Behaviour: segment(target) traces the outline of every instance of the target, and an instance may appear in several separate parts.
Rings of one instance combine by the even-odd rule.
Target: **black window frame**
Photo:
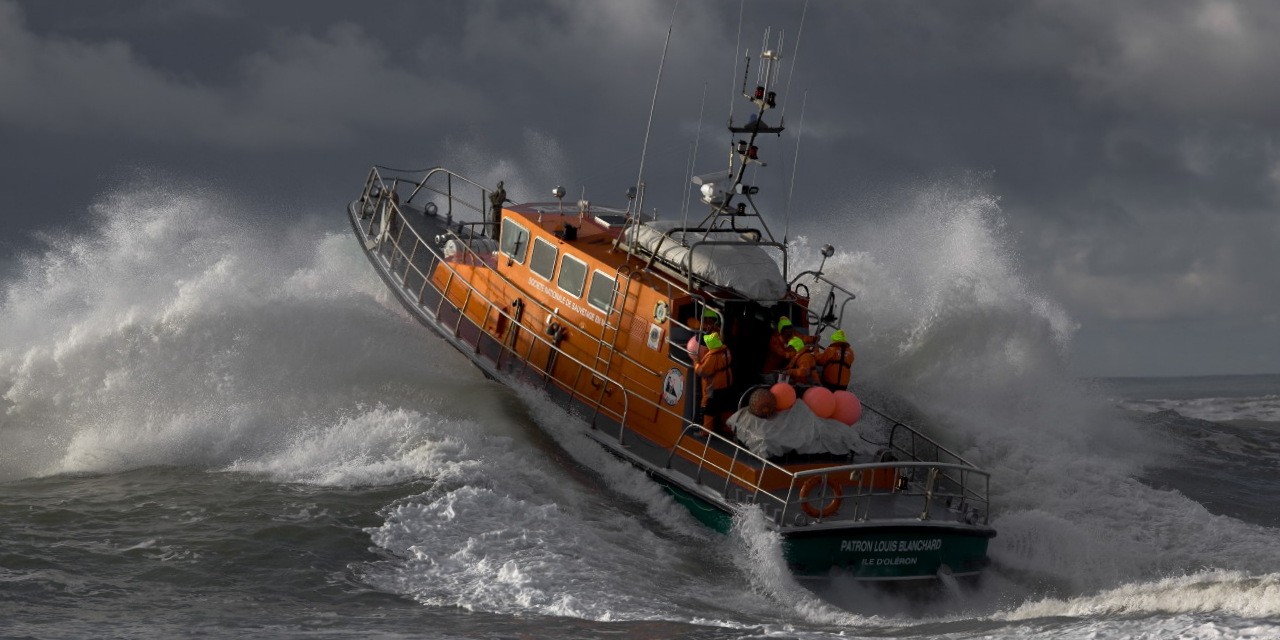
[[[531,235],[528,229],[515,222],[510,218],[503,217],[499,247],[502,254],[507,256],[518,263],[524,264],[529,252],[528,241]],[[524,235],[524,241],[523,245],[517,242],[516,245],[519,249],[520,256],[509,253],[506,241],[507,237],[507,226],[508,224],[518,230],[517,235]]]
[[[565,293],[577,298],[581,298],[586,289],[586,280],[591,270],[589,265],[583,260],[566,252],[560,259],[560,266],[556,275],[556,286]],[[578,285],[578,291],[577,294],[561,285],[564,274],[565,261],[571,260],[581,267],[582,270]]]
[[[586,287],[587,293],[587,301],[590,306],[606,314],[610,312],[616,286],[617,282],[616,278],[599,269],[596,269],[592,271],[592,276],[590,285]],[[597,278],[608,281],[609,284],[607,294],[608,300],[603,308],[596,304],[593,294]]]
[[[561,251],[557,245],[541,237],[534,238],[533,247],[529,260],[529,268],[531,272],[550,282],[556,271],[557,261]],[[541,245],[549,248],[551,252],[550,262],[547,266],[547,270],[545,274],[540,271],[536,268],[536,263]]]

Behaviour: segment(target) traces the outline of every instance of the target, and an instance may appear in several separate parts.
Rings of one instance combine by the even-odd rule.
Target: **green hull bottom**
[[[995,534],[987,529],[898,524],[835,530],[797,531],[785,534],[785,552],[789,566],[799,576],[826,576],[837,573],[865,580],[906,580],[936,577],[944,565],[954,574],[971,574],[980,571],[987,563],[988,542]],[[705,525],[726,534],[731,526],[731,515],[678,487],[662,482],[667,491]]]

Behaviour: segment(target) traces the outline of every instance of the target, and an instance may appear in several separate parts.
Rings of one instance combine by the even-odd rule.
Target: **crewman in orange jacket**
[[[823,385],[832,391],[847,390],[851,375],[851,368],[855,358],[854,350],[848,342],[845,333],[841,330],[836,330],[831,337],[831,343],[826,349],[816,356],[816,362],[820,370],[820,380]]]
[[[788,342],[789,350],[793,354],[784,371],[790,378],[793,384],[813,385],[818,383],[816,357],[811,346],[797,335]]]
[[[769,373],[781,370],[785,367],[794,354],[788,347],[788,343],[794,335],[794,328],[790,319],[784,316],[778,320],[776,332],[771,336],[768,355],[765,360],[764,372]]]
[[[720,414],[732,409],[735,404],[727,389],[733,384],[732,359],[729,350],[723,343],[718,333],[710,333],[704,336],[704,342],[708,348],[695,365],[695,374],[701,379],[702,397],[701,406],[702,422],[706,429],[722,433]]]

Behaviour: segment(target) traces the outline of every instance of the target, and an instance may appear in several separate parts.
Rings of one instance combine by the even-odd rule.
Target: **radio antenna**
[[[803,30],[807,13],[807,8],[809,4],[808,0],[805,0],[805,4],[803,5],[801,18],[795,44],[792,55],[792,61],[791,68],[788,73],[788,81],[783,95],[790,97],[789,93],[791,82],[794,76],[795,67],[798,57],[799,46],[803,35]],[[786,103],[784,103],[780,114],[779,127],[785,122]]]
[[[745,0],[740,1],[740,8],[737,35],[734,52],[734,69],[731,78],[730,93],[730,103],[729,122],[732,123],[736,98],[734,90],[735,83],[737,82],[737,69],[738,61],[737,57],[740,50],[741,35],[745,5]]]
[[[696,162],[700,140],[700,134],[704,118],[706,97],[708,84],[704,82],[698,125],[693,146],[686,173],[686,179],[691,179],[693,175],[692,172]],[[683,227],[688,227],[689,196],[686,191],[682,209],[683,221]],[[681,187],[682,193],[687,187],[687,181]]]
[[[792,168],[792,173],[787,193],[784,211],[784,229],[783,242],[784,246],[788,242],[789,222],[792,198],[794,191],[794,187],[800,144],[802,138],[805,108],[807,101],[807,89],[803,94],[800,120],[800,124],[797,130],[794,156]]]
[[[644,191],[643,186],[643,177],[645,162],[654,113],[661,83],[662,75],[665,64],[665,58],[668,50],[677,10],[679,5],[679,0],[677,1],[674,6],[660,62],[645,134],[636,188],[638,194],[637,207],[637,220],[643,208]]]

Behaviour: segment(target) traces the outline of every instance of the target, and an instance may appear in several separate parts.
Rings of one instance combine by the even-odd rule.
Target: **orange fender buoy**
[[[773,385],[770,390],[775,397],[776,401],[776,406],[779,411],[790,409],[796,401],[796,392],[794,387],[784,382],[780,382]]]
[[[823,518],[831,516],[839,510],[843,497],[839,485],[824,476],[812,476],[802,484],[799,493],[801,507],[804,512],[814,518]],[[830,498],[820,508],[808,499],[813,491],[824,483],[828,489],[827,494]]]
[[[836,408],[835,399],[831,391],[820,385],[807,389],[803,395],[803,400],[816,416],[826,419],[832,416]]]
[[[835,401],[835,409],[832,416],[835,419],[847,425],[851,426],[859,420],[862,414],[862,407],[859,399],[852,392],[845,390],[842,390],[833,392],[833,397]]]

